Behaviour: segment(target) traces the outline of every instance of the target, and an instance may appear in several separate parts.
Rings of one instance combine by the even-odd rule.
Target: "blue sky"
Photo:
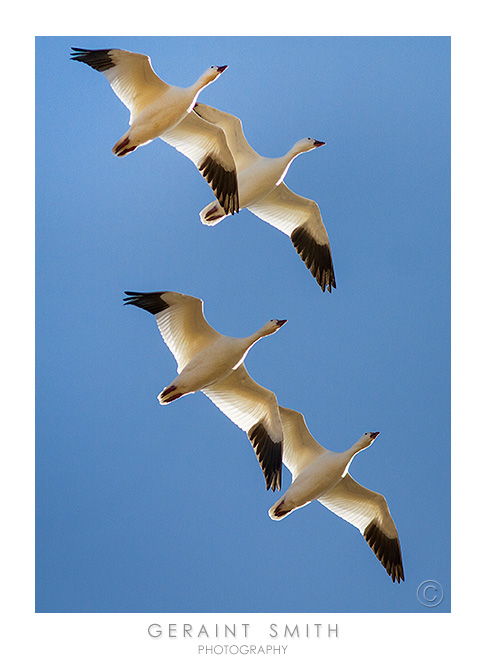
[[[417,585],[430,578],[440,582],[446,594],[436,613],[450,610],[450,40],[446,38],[203,38],[77,37],[36,39],[36,319],[37,323],[36,412],[36,608],[43,612],[431,612],[416,601]],[[155,396],[175,375],[175,362],[148,313],[122,306],[123,290],[175,290],[203,298],[208,322],[227,335],[248,335],[270,318],[288,318],[287,326],[252,349],[245,364],[254,379],[275,392],[281,404],[303,412],[313,435],[326,447],[343,451],[368,430],[380,430],[381,436],[351,464],[356,481],[385,495],[400,534],[406,583],[394,585],[357,530],[315,503],[275,524],[266,513],[278,495],[268,492],[247,437],[202,395],[189,396],[162,409]],[[70,46],[93,48],[117,47],[149,54],[155,71],[170,84],[189,85],[211,64],[230,65],[218,81],[203,91],[199,100],[240,116],[252,147],[267,156],[281,155],[301,137],[313,136],[327,145],[295,160],[285,181],[289,187],[319,203],[331,243],[338,289],[323,295],[288,238],[245,211],[209,229],[200,224],[198,214],[213,195],[190,161],[159,140],[120,160],[110,150],[127,128],[128,113],[100,73],[69,59]],[[283,491],[291,481],[284,470]]]

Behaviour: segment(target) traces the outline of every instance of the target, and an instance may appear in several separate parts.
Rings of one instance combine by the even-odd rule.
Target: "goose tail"
[[[128,132],[121,137],[117,143],[113,146],[112,151],[117,157],[122,157],[131,152],[135,150],[139,145],[134,145],[130,143],[130,139],[129,132]]]
[[[183,391],[178,391],[177,387],[174,385],[170,385],[163,390],[157,397],[158,400],[161,405],[167,404],[183,396]]]
[[[276,520],[277,521],[282,519],[292,511],[294,507],[286,506],[286,502],[285,497],[282,497],[269,509],[268,514],[272,520]]]
[[[200,218],[202,223],[206,225],[211,226],[215,225],[219,222],[226,217],[226,215],[223,209],[218,202],[212,202],[205,207],[200,213]]]

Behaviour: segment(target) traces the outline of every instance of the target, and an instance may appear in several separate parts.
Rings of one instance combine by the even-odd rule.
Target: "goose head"
[[[297,154],[309,151],[321,146],[325,145],[325,142],[314,139],[310,137],[299,140],[294,146],[293,149]]]
[[[351,456],[352,461],[352,457],[361,451],[369,447],[376,438],[380,433],[378,432],[365,432],[361,437],[348,451]]]
[[[362,436],[358,441],[356,444],[361,449],[363,449],[369,447],[380,433],[378,432],[367,432],[362,435]]]
[[[265,324],[260,330],[262,337],[265,336],[270,335],[274,333],[282,327],[287,321],[287,320],[272,319]]]
[[[205,82],[205,85],[207,85],[215,80],[220,76],[222,72],[224,72],[228,65],[220,66],[216,66],[214,65],[207,69],[200,78]]]

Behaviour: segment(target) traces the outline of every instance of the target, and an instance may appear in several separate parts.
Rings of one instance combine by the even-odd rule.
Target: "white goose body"
[[[244,338],[231,337],[218,334],[219,339],[211,343],[199,352],[183,367],[178,375],[170,384],[171,390],[168,395],[167,388],[157,397],[162,405],[175,399],[171,396],[178,394],[184,395],[196,392],[226,378],[231,372],[235,370],[243,363],[250,348],[260,339],[278,330],[270,322],[252,335]]]
[[[183,121],[193,108],[201,91],[219,76],[225,67],[214,67],[209,68],[193,85],[186,88],[166,84],[153,101],[141,109],[139,113],[130,120],[130,128],[114,146],[113,151],[117,156],[122,156],[142,145],[146,144],[157,138],[164,139],[165,134],[172,130]]]
[[[379,433],[367,433],[352,447],[348,450],[343,452],[335,452],[324,449],[312,462],[293,478],[293,482],[281,500],[280,508],[277,513],[285,511],[285,515],[296,509],[300,508],[324,495],[333,489],[343,478],[353,458],[359,450],[370,445],[372,440],[371,436],[377,436]]]
[[[354,526],[358,528],[394,582],[404,580],[404,575],[400,545],[397,530],[384,497],[358,484],[348,473],[348,469],[355,455],[362,450],[370,446],[379,433],[375,432],[367,432],[348,450],[340,453],[327,450],[316,441],[307,428],[304,417],[300,412],[278,406],[284,433],[283,461],[292,473],[292,483],[286,492],[269,510],[270,517],[274,520],[280,520],[295,510],[302,507],[315,500]]]
[[[179,375],[157,396],[160,404],[165,405],[191,393],[202,391],[225,415],[246,432],[252,444],[265,477],[267,488],[280,489],[281,475],[283,431],[275,395],[252,380],[243,363],[250,348],[261,338],[274,334],[287,320],[271,320],[250,336],[240,338],[224,336],[211,327],[204,317],[202,300],[175,292],[126,292],[126,302],[154,314],[161,335],[177,361]]]
[[[284,178],[289,168],[291,163],[299,153],[304,151],[298,151],[299,141],[288,153],[281,157],[273,158],[264,157],[260,156],[251,166],[238,173],[240,205],[241,209],[246,208],[266,197]],[[219,204],[216,212],[212,212],[210,217],[214,217],[216,221],[213,224],[225,217],[225,213]],[[200,214],[202,220],[206,223],[211,223],[204,219],[206,210],[212,207],[210,203]]]
[[[121,152],[125,155],[140,146],[145,145],[157,138],[163,138],[164,134],[178,125],[192,109],[201,89],[205,87],[201,79],[193,85],[187,88],[168,86],[167,90],[161,93],[154,102],[145,107],[141,111],[130,123],[130,130],[125,133],[113,148],[113,153]],[[123,149],[117,150],[117,144],[124,144]]]
[[[187,88],[169,85],[157,76],[152,68],[149,56],[120,49],[93,50],[73,48],[72,59],[86,64],[105,75],[115,93],[130,111],[130,128],[119,140],[112,149],[116,156],[122,157],[157,138],[161,138],[192,160],[210,185],[226,214],[232,214],[238,210],[238,193],[235,163],[222,130],[191,113],[201,91],[220,76],[227,66],[212,66],[199,77],[196,82]]]
[[[324,143],[310,138],[299,140],[284,156],[273,158],[266,157],[256,154],[250,165],[240,169],[238,165],[238,153],[233,152],[237,167],[238,174],[239,196],[240,209],[247,208],[251,209],[251,206],[262,200],[274,190],[284,179],[292,162],[299,154],[310,151]],[[226,215],[221,206],[213,202],[205,207],[200,213],[201,220],[204,224],[213,225],[221,221]],[[206,106],[197,104],[196,114],[200,113],[201,107]]]
[[[315,202],[292,192],[283,181],[292,162],[298,155],[325,144],[310,137],[300,140],[283,157],[271,158],[260,156],[248,143],[244,135],[241,122],[237,117],[204,104],[197,103],[191,115],[196,115],[224,130],[228,145],[235,160],[238,176],[239,202],[240,210],[246,208],[254,214],[290,237],[295,248],[323,290],[331,291],[336,285],[328,235],[323,223],[319,208]],[[200,213],[200,219],[204,224],[215,225],[227,215],[218,202],[214,202],[207,205]]]

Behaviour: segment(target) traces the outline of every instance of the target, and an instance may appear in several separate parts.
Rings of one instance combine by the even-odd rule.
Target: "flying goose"
[[[281,158],[268,158],[260,156],[248,143],[244,135],[240,119],[235,116],[204,104],[196,103],[193,113],[223,129],[236,164],[238,176],[240,210],[246,208],[263,220],[289,236],[296,250],[324,292],[327,288],[329,292],[336,286],[329,239],[323,223],[319,208],[316,202],[296,194],[287,187],[283,181],[291,163],[297,155],[314,149],[325,144],[309,137],[299,141]],[[213,202],[204,208],[200,213],[201,222],[208,225],[214,225],[225,217],[226,213],[219,204]]]
[[[130,128],[112,148],[115,155],[121,157],[159,137],[185,155],[195,164],[211,187],[226,215],[238,212],[238,193],[235,163],[222,130],[216,126],[190,113],[201,90],[218,78],[227,66],[213,66],[206,70],[195,83],[187,88],[168,85],[155,74],[148,56],[119,49],[90,50],[72,47],[71,59],[82,62],[105,75],[115,93],[130,111]]]
[[[250,348],[261,338],[273,334],[287,321],[272,319],[252,335],[242,338],[224,336],[211,327],[204,317],[202,300],[188,295],[168,291],[144,293],[126,291],[125,304],[135,305],[155,315],[157,324],[162,337],[177,361],[179,374],[157,397],[162,406],[183,396],[200,390],[212,400],[224,414],[245,431],[254,449],[265,478],[267,489],[281,489],[282,444],[283,434],[275,395],[252,380],[244,367],[243,362]]]
[[[290,513],[314,500],[318,501],[334,513],[358,528],[394,582],[404,580],[404,575],[400,545],[397,530],[384,497],[358,484],[348,473],[349,466],[355,455],[372,444],[380,432],[366,432],[349,450],[339,453],[327,450],[314,439],[307,428],[303,415],[296,411],[278,406],[284,433],[283,461],[292,473],[292,483],[286,492],[269,510],[270,517],[274,520],[280,520]]]

